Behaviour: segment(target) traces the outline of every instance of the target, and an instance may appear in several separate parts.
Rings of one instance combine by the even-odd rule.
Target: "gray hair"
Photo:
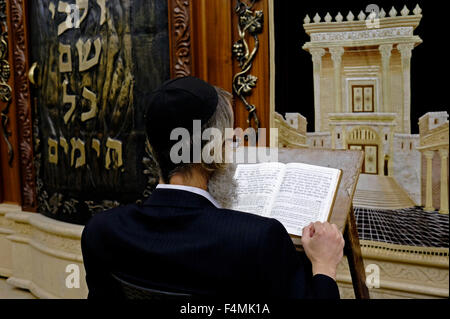
[[[202,126],[202,130],[210,128],[216,128],[222,132],[223,139],[225,139],[225,128],[232,128],[234,119],[233,112],[231,108],[231,103],[232,95],[228,92],[221,88],[215,87],[216,91],[218,95],[218,104],[215,112],[209,120]]]

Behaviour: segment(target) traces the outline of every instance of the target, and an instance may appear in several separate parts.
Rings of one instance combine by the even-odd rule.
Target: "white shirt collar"
[[[209,200],[212,204],[218,208],[222,208],[221,207],[216,200],[212,197],[210,193],[200,188],[196,187],[182,185],[166,184],[159,184],[155,187],[158,189],[173,189],[186,191],[194,193],[204,197]]]

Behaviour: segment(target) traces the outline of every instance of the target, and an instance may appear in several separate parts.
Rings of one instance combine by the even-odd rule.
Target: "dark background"
[[[308,132],[314,132],[314,107],[313,66],[310,53],[302,49],[303,44],[311,40],[303,28],[303,20],[307,13],[312,20],[317,11],[323,20],[328,11],[333,18],[340,12],[345,19],[350,9],[357,20],[357,16],[361,10],[365,13],[365,8],[372,3],[377,5],[388,13],[394,5],[399,15],[404,5],[408,7],[411,15],[417,3],[422,9],[422,18],[419,25],[414,31],[424,42],[413,49],[411,63],[411,129],[413,134],[418,133],[418,118],[430,111],[448,111],[448,104],[444,98],[448,87],[445,78],[449,71],[448,51],[443,46],[449,29],[448,24],[448,11],[442,6],[443,2],[419,1],[332,1],[283,1],[275,1],[275,22],[276,98],[276,111],[282,114],[289,112],[299,112],[308,119]]]

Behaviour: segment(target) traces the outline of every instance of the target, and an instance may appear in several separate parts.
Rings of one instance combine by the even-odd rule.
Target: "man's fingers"
[[[303,234],[305,234],[305,232],[309,230],[309,236],[307,237],[312,237],[316,234],[320,236],[324,234],[332,235],[332,236],[338,238],[336,237],[342,238],[342,234],[339,230],[336,224],[332,224],[327,222],[321,223],[323,222],[316,222],[310,224],[303,229]]]
[[[319,222],[315,222],[313,225],[315,231],[314,233],[319,235],[323,234],[323,233],[325,229],[325,227],[323,223]]]
[[[309,229],[310,233],[310,237],[313,237],[315,232],[314,224],[313,223],[309,224],[311,225]]]
[[[334,229],[339,232],[339,230],[336,224],[331,224]]]
[[[314,223],[310,222],[311,223],[307,226],[309,233],[309,237],[313,237],[315,231],[314,227]]]
[[[312,236],[313,233],[314,235],[314,231],[312,223],[309,224],[309,225],[303,228],[302,232],[302,236],[301,241],[303,246],[307,245],[309,242]]]
[[[308,226],[305,226],[302,230],[302,237],[308,236],[306,237],[311,237],[311,224],[312,226],[311,222]]]
[[[335,234],[335,237],[336,239],[343,248],[345,245],[345,241],[342,234],[339,230],[336,224],[330,224],[330,229],[332,229]]]

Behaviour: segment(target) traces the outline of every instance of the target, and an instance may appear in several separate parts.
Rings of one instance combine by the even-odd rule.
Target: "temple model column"
[[[410,119],[411,97],[410,69],[411,53],[414,47],[414,43],[406,43],[404,44],[398,44],[397,47],[401,54],[401,58],[403,77],[403,110],[402,114],[403,114],[402,124],[404,133],[411,133]]]
[[[334,82],[335,104],[335,113],[343,113],[342,104],[342,89],[341,80],[342,76],[341,74],[342,56],[344,52],[344,47],[330,47],[329,50],[331,54],[331,57],[333,61],[334,69]]]
[[[448,194],[448,173],[447,169],[448,161],[448,150],[446,149],[440,149],[439,152],[441,159],[441,174],[440,195],[440,208],[439,212],[442,214],[448,214],[449,212],[448,201],[449,201]]]
[[[391,44],[384,44],[379,46],[379,50],[381,54],[382,58],[382,78],[383,100],[382,107],[379,112],[391,112],[390,97],[390,61],[391,53],[393,45]]]
[[[425,206],[424,210],[429,211],[434,211],[432,196],[432,160],[434,155],[434,151],[426,151],[425,150],[424,155],[426,159],[426,199]]]
[[[314,90],[315,117],[315,131],[320,133],[321,129],[321,120],[320,97],[320,77],[322,62],[322,57],[325,53],[325,50],[322,48],[313,48],[309,50],[312,56],[313,66]]]
[[[390,155],[388,163],[388,176],[394,177],[394,162],[393,158],[394,150],[394,128],[392,125],[390,128],[389,137],[390,151]]]
[[[348,149],[347,140],[347,132],[346,127],[344,124],[342,127],[342,149]]]
[[[331,137],[331,147],[332,149],[336,149],[336,142],[335,131],[335,127],[334,125],[330,125]]]

